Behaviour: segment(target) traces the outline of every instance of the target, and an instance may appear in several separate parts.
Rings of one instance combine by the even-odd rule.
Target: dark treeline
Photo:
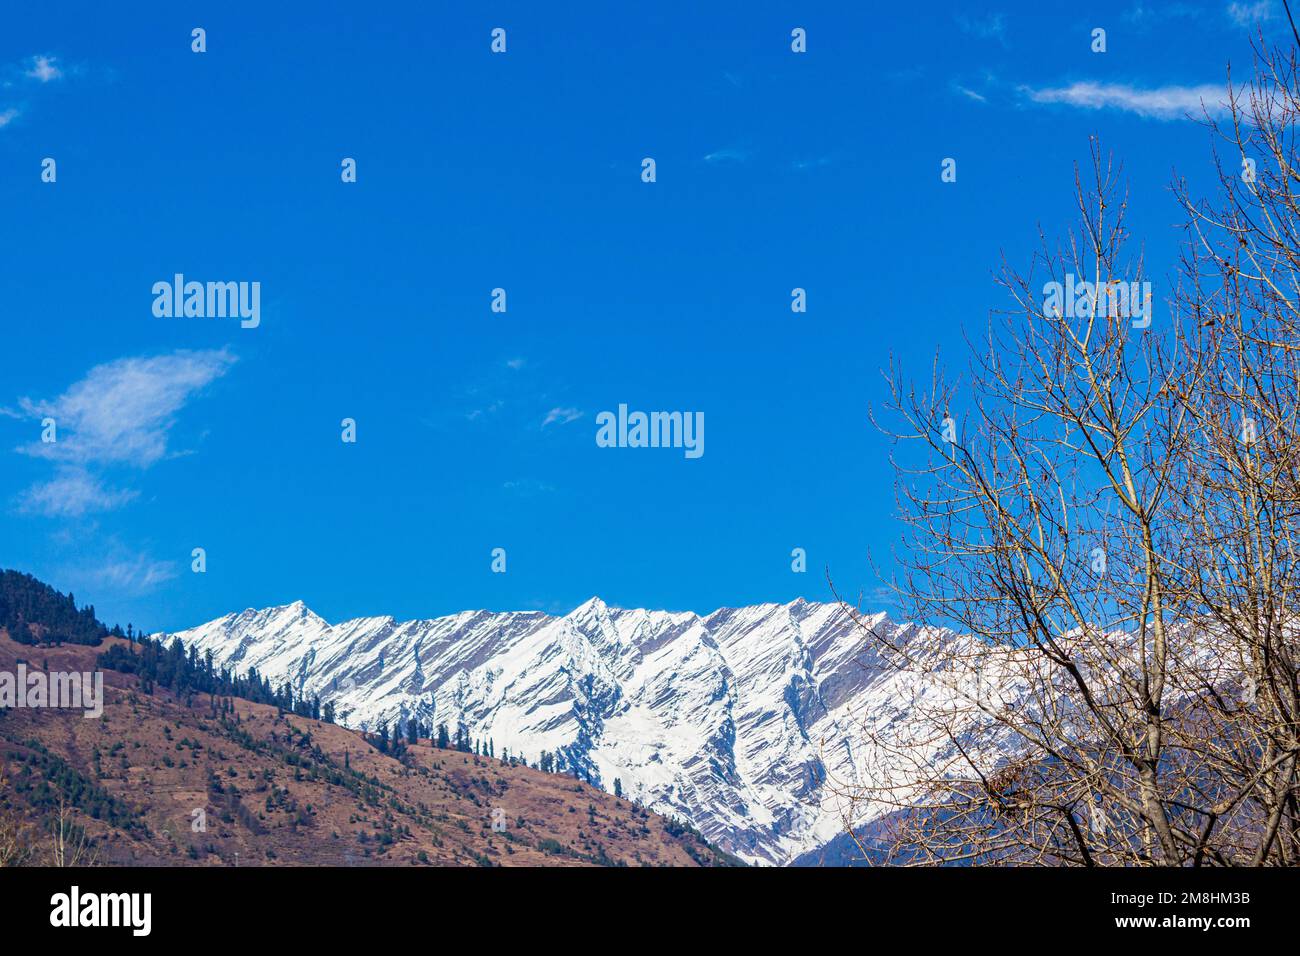
[[[0,624],[15,641],[26,644],[50,643],[99,644],[107,637],[123,637],[132,642],[132,647],[114,646],[97,657],[97,666],[139,676],[143,692],[151,693],[156,685],[185,698],[200,693],[226,697],[237,697],[273,706],[296,715],[334,722],[333,704],[322,706],[318,697],[296,697],[288,683],[277,689],[253,668],[244,676],[238,676],[228,669],[215,669],[211,653],[200,659],[193,647],[187,653],[179,638],[169,644],[137,634],[131,624],[124,633],[120,627],[109,628],[97,619],[93,605],[78,609],[73,593],[65,595],[30,575],[10,570],[0,570]]]
[[[15,641],[26,644],[63,642],[90,645],[98,644],[107,636],[126,636],[118,626],[108,630],[97,618],[92,604],[78,610],[73,593],[64,595],[28,574],[10,570],[0,570],[0,624]]]
[[[288,683],[277,689],[253,667],[241,677],[228,668],[216,668],[210,651],[201,658],[193,646],[187,651],[178,637],[168,646],[159,639],[141,638],[136,651],[117,644],[96,658],[99,667],[137,675],[143,692],[152,693],[155,687],[165,689],[182,698],[189,698],[196,694],[209,694],[215,697],[236,697],[271,706],[307,718],[334,723],[334,708],[331,702],[322,706],[319,697],[296,697]]]

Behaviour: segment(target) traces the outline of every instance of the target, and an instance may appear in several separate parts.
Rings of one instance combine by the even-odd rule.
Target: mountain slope
[[[619,778],[625,793],[657,811],[689,820],[707,839],[748,861],[784,864],[842,834],[850,806],[837,794],[864,770],[865,755],[855,752],[864,724],[877,732],[896,723],[922,688],[919,676],[894,672],[869,655],[847,612],[838,605],[797,602],[720,610],[708,615],[611,608],[594,598],[563,617],[531,612],[466,612],[434,620],[399,622],[389,617],[364,618],[330,625],[301,603],[233,614],[175,635],[221,666],[256,669],[277,683],[288,680],[298,694],[335,702],[339,721],[353,727],[444,723],[535,763],[544,750],[605,789]],[[868,622],[902,640],[934,645],[934,657],[956,637],[943,631],[893,624],[878,614]],[[855,823],[870,817],[872,807],[852,806]]]
[[[355,731],[241,699],[145,688],[134,675],[104,669],[104,708],[100,719],[85,719],[79,710],[0,708],[0,863],[52,863],[60,800],[65,801],[71,845],[83,829],[94,845],[84,863],[172,865],[725,865],[731,862],[689,829],[575,779],[422,743],[407,747],[402,760],[383,753]],[[0,627],[0,671],[13,674],[22,661],[29,670],[94,672],[98,653],[127,641],[107,638],[100,647],[18,644]]]

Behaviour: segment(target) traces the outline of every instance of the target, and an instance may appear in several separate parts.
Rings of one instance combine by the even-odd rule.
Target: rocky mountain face
[[[363,618],[330,625],[302,604],[243,611],[173,635],[240,673],[251,667],[302,694],[334,702],[340,724],[374,730],[383,721],[391,728],[415,717],[423,725],[463,726],[470,736],[535,763],[543,752],[609,790],[619,778],[624,793],[655,811],[686,819],[713,843],[751,863],[785,864],[824,845],[881,809],[847,801],[845,790],[874,765],[862,741],[900,725],[918,696],[937,693],[917,675],[880,666],[844,607],[795,601],[716,611],[707,615],[612,608],[594,598],[563,617],[534,612],[467,612],[432,620],[399,622],[390,617]],[[892,623],[881,613],[862,620],[917,649],[961,640],[948,632]]]

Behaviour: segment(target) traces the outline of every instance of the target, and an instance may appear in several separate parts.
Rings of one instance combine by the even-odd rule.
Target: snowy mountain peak
[[[307,606],[302,600],[297,600],[289,604],[261,609],[248,608],[237,614],[229,615],[226,617],[244,621],[288,620],[310,617],[320,620]]]
[[[603,625],[608,623],[611,610],[599,597],[593,597],[580,605],[567,615],[566,618],[576,623],[581,622],[586,622]]]

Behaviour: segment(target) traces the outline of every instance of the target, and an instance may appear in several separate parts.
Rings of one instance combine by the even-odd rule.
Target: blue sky
[[[259,4],[26,4],[7,10],[0,38],[0,295],[5,343],[0,395],[0,565],[29,571],[95,605],[104,618],[173,630],[240,608],[303,600],[330,620],[367,614],[431,616],[469,608],[567,610],[594,594],[615,605],[708,611],[720,606],[829,597],[825,568],[844,592],[875,591],[868,553],[886,563],[896,537],[887,443],[866,420],[891,354],[922,376],[935,352],[959,360],[962,333],[1007,304],[991,278],[1001,256],[1028,267],[1038,227],[1055,236],[1071,225],[1073,162],[1086,159],[1090,133],[1123,160],[1132,191],[1131,224],[1157,285],[1156,319],[1179,237],[1171,176],[1210,188],[1210,133],[1182,115],[1249,61],[1251,30],[1289,36],[1279,3],[1126,3],[1009,3],[975,14],[965,2],[898,6],[887,19],[873,4],[746,3],[385,5],[319,3],[310,17]],[[155,318],[151,287],[178,272],[193,280],[261,282],[261,325],[244,330],[235,319]],[[596,414],[618,408],[704,412],[706,454],[596,446]],[[60,423],[56,445],[40,443],[44,417]],[[341,183],[342,158],[357,159],[357,183]],[[207,573],[190,572],[192,548],[207,550]],[[806,548],[808,572],[791,572],[792,548]],[[793,288],[807,289],[807,313],[790,311]],[[792,28],[807,30],[807,53],[791,52]],[[940,182],[943,158],[957,159],[957,182]],[[1106,29],[1106,53],[1090,52],[1092,28]],[[357,420],[356,444],[340,441],[343,418]],[[490,571],[495,547],[507,549],[507,573]],[[207,52],[191,52],[192,28],[206,29]],[[641,182],[642,158],[655,158],[657,182]],[[43,158],[57,160],[57,182],[41,182]],[[507,313],[489,309],[496,287],[507,290]],[[506,53],[490,52],[495,27],[506,29]]]

